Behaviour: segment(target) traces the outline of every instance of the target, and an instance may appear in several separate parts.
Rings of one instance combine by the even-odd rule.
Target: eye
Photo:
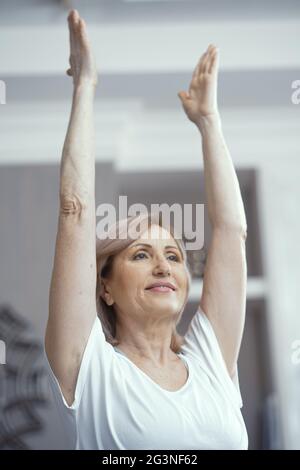
[[[145,255],[147,253],[143,252],[140,252],[136,254],[136,256],[135,254],[133,258],[134,260],[137,259],[143,259],[141,258],[136,258],[141,255]]]
[[[175,262],[179,261],[179,257],[175,254],[170,254],[172,255],[168,258],[173,257],[175,257],[175,260],[173,261],[177,261]]]
[[[144,252],[141,252],[137,253],[137,254],[133,256],[133,260],[138,259],[144,259],[139,257],[142,255],[146,255],[146,253]],[[167,257],[169,258],[167,259],[174,258],[176,259],[172,259],[172,261],[177,262],[179,261],[179,257],[176,254],[172,253],[171,256]]]

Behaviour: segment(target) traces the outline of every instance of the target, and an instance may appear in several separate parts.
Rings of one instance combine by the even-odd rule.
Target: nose
[[[167,260],[163,257],[162,257],[158,259],[153,270],[154,274],[159,275],[170,275],[171,273],[170,266]]]

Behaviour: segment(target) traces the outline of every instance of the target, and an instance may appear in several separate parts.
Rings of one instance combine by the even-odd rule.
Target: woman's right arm
[[[93,109],[94,94],[97,82],[97,73],[86,32],[86,26],[76,10],[72,10],[68,16],[70,35],[70,68],[67,72],[73,79],[74,88],[71,115],[62,154],[60,173],[60,206],[54,263],[50,288],[49,307],[49,315],[45,338],[45,348],[50,365],[58,380],[65,398],[69,405],[73,402],[77,378],[83,353],[96,316],[96,256],[95,203],[95,155]]]

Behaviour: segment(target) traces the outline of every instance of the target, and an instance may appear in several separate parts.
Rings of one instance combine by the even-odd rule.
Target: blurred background
[[[276,1],[190,0],[73,0],[1,0],[0,7],[0,295],[0,449],[67,449],[67,441],[48,390],[42,354],[43,337],[48,313],[48,294],[53,260],[58,213],[59,164],[71,106],[72,80],[64,73],[68,67],[69,52],[67,15],[70,8],[77,8],[87,24],[100,76],[95,105],[96,133],[96,204],[112,203],[118,206],[118,195],[126,195],[129,203],[205,203],[201,138],[197,128],[185,117],[177,92],[188,88],[193,69],[210,42],[220,47],[220,67],[218,97],[224,132],[238,176],[245,206],[248,226],[247,248],[248,282],[246,324],[239,362],[240,385],[244,403],[242,410],[248,431],[250,449],[300,449],[300,231],[299,212],[300,190],[300,99],[292,99],[292,83],[300,79],[300,3],[296,0]],[[193,270],[193,283],[189,301],[179,329],[183,335],[200,301],[204,266],[211,232],[205,209],[205,243],[203,249],[189,254]]]

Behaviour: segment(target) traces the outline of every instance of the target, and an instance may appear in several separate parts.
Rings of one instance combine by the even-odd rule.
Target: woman
[[[63,150],[60,180],[60,208],[54,265],[50,291],[49,317],[46,331],[45,346],[54,392],[73,447],[86,449],[247,449],[247,431],[240,410],[242,404],[237,377],[237,362],[244,325],[247,275],[245,253],[246,221],[237,178],[222,133],[216,98],[218,65],[218,49],[210,45],[195,68],[189,90],[178,94],[188,118],[196,125],[202,136],[205,178],[209,216],[214,231],[207,259],[201,300],[184,339],[177,334],[176,327],[188,299],[190,279],[184,247],[171,228],[165,228],[157,214],[143,215],[119,221],[116,225],[118,237],[96,240],[95,217],[93,102],[97,76],[84,22],[75,9],[68,14],[71,50],[69,75],[73,77],[74,89],[71,117]],[[129,230],[136,223],[141,229],[138,236],[129,237]]]

